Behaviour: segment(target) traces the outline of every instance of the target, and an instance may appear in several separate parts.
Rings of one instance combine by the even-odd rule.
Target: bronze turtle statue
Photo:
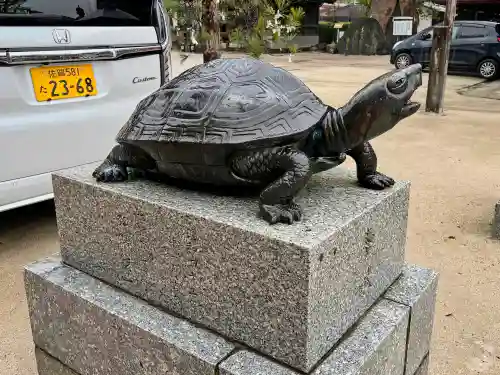
[[[216,59],[187,70],[142,100],[116,137],[117,144],[104,161],[93,173],[95,180],[106,182],[128,180],[128,168],[156,173],[172,179],[216,186],[256,186],[260,188],[260,213],[268,223],[291,223],[302,218],[302,210],[293,198],[306,184],[313,173],[321,172],[341,164],[349,154],[357,164],[357,178],[361,186],[371,189],[383,189],[394,184],[393,179],[377,171],[377,159],[369,140],[391,129],[400,121],[416,112],[421,105],[409,100],[422,82],[422,68],[420,63],[386,73],[370,82],[353,96],[343,107],[336,109],[324,103],[297,77],[283,69],[253,58]]]

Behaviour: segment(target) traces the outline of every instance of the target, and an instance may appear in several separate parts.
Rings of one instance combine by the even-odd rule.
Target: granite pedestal
[[[149,305],[142,300],[64,264],[55,256],[26,266],[25,276],[27,295],[39,375],[137,375],[193,374],[230,375],[300,375],[301,373],[249,348],[236,345],[216,334],[196,326],[185,320],[174,317],[160,309]],[[406,272],[391,288],[390,293],[385,293],[314,368],[309,374],[314,375],[403,375],[408,362],[407,353],[416,333],[411,330],[411,320],[421,319],[419,311],[404,303],[394,302],[394,294],[406,301],[422,300],[435,293],[435,279],[421,280],[421,275],[433,272],[410,265],[411,272]],[[412,375],[425,375],[427,356],[424,356]],[[432,323],[425,321],[426,328]],[[432,316],[424,315],[431,321]]]
[[[108,184],[95,182],[91,175],[94,165],[55,173],[53,181],[62,258],[65,263],[182,317],[211,329],[300,370],[309,371],[362,315],[400,274],[403,266],[409,194],[409,183],[399,182],[391,189],[383,191],[368,190],[357,186],[354,174],[341,167],[314,177],[297,199],[304,209],[304,221],[291,225],[269,225],[257,216],[258,207],[256,198],[219,197],[145,181]]]
[[[147,181],[133,181],[109,184],[95,182],[91,176],[94,165],[57,172],[53,180],[60,245],[59,255],[26,266],[25,279],[32,331],[40,375],[204,375],[328,375],[425,375],[431,337],[437,278],[433,271],[404,263],[409,191],[409,183],[399,182],[392,188],[376,192],[359,187],[353,172],[340,168],[314,176],[297,200],[304,210],[304,220],[293,225],[269,225],[257,217],[258,205],[254,197],[223,197]]]

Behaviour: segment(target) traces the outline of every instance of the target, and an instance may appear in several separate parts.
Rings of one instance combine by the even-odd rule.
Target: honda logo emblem
[[[70,34],[68,30],[64,29],[54,29],[52,33],[55,43],[60,44],[69,44],[71,41]]]

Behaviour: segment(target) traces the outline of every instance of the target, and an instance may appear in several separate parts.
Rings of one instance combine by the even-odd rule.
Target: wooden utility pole
[[[441,113],[443,109],[443,103],[448,67],[449,54],[453,27],[456,11],[456,0],[447,0],[443,25],[433,27],[433,36],[430,60],[430,67],[426,103],[426,112],[430,112]]]

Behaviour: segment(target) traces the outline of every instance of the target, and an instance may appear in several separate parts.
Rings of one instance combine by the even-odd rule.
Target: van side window
[[[488,35],[488,33],[485,27],[480,27],[468,25],[466,26],[461,26],[459,35],[458,36],[459,39],[480,38]]]

